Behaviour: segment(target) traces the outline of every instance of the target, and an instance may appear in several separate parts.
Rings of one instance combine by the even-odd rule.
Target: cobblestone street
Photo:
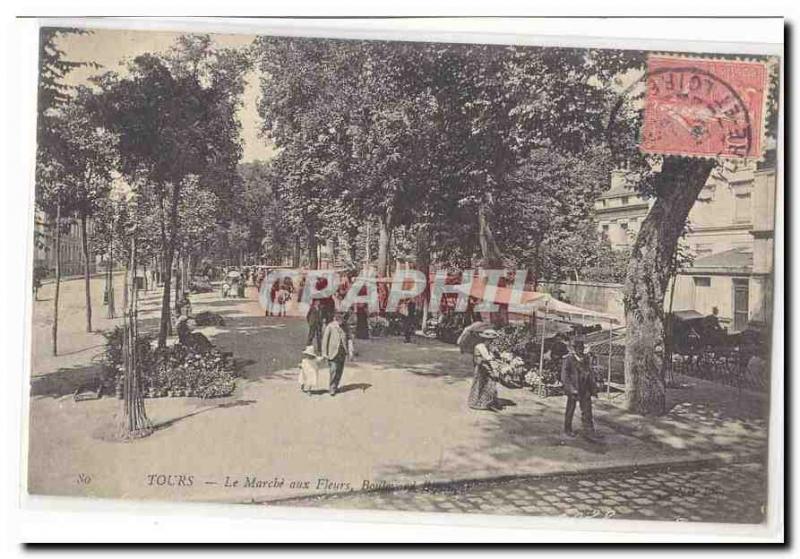
[[[678,468],[656,471],[566,476],[496,482],[480,482],[455,486],[433,486],[414,489],[363,493],[341,497],[328,496],[282,502],[292,506],[317,506],[348,509],[378,509],[429,512],[443,512],[605,518],[676,521],[761,524],[765,517],[766,480],[764,466],[754,463],[691,469]]]

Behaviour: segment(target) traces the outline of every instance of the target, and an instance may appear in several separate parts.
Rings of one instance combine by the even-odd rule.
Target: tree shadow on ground
[[[467,356],[461,354],[457,346],[437,341],[427,341],[423,343],[404,344],[401,336],[386,336],[357,343],[356,348],[360,352],[359,359],[369,363],[377,369],[396,370],[422,377],[439,379],[448,384],[457,383],[473,376],[472,360]]]
[[[185,419],[217,409],[223,409],[236,407],[247,406],[257,402],[254,400],[234,400],[236,401],[227,402],[200,408],[189,413],[153,425],[153,429],[157,431],[165,429]]]
[[[31,377],[30,392],[31,397],[47,397],[58,398],[73,394],[80,389],[97,390],[102,380],[102,369],[100,363],[92,363],[85,365],[62,368],[54,372]]]
[[[250,380],[275,377],[282,378],[277,374],[288,369],[296,370],[301,358],[301,352],[305,345],[305,320],[300,327],[299,319],[287,319],[265,318],[261,316],[233,315],[225,315],[225,326],[196,328],[195,331],[203,332],[216,346],[225,351],[232,351],[237,363],[241,364],[241,375]]]
[[[616,405],[605,402],[600,406],[601,412],[597,416],[600,422],[618,432],[658,444],[664,449],[709,452],[733,452],[741,454],[757,454],[766,452],[768,439],[768,409],[760,398],[739,394],[735,390],[720,385],[696,387],[692,390],[668,390],[669,411],[663,416],[649,417],[632,414]]]
[[[564,437],[561,432],[563,424],[564,397],[549,397],[547,402],[539,402],[521,394],[515,401],[516,405],[497,412],[483,411],[465,411],[464,421],[479,426],[470,442],[442,441],[442,454],[439,464],[432,464],[428,461],[415,463],[412,455],[401,463],[388,464],[379,468],[376,477],[381,476],[387,479],[425,476],[435,480],[455,475],[464,478],[494,477],[500,472],[524,473],[527,468],[539,472],[550,469],[568,471],[586,464],[606,461],[614,457],[618,449],[630,450],[633,442],[643,455],[655,449],[652,445],[613,433],[601,441],[591,441],[579,436],[574,439]],[[579,415],[575,423],[580,424]]]
[[[369,383],[354,383],[350,384],[344,385],[338,388],[337,393],[344,393],[352,391],[360,390],[364,392],[373,386]]]

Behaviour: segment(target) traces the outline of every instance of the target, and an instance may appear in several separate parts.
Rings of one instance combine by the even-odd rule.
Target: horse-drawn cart
[[[768,368],[762,365],[767,344],[763,332],[751,326],[741,332],[729,333],[720,325],[716,315],[705,315],[693,310],[677,311],[667,318],[668,338],[667,348],[671,348],[674,373],[721,382],[734,387],[763,390],[769,387]]]

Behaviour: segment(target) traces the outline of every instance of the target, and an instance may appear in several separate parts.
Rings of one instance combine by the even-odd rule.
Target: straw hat
[[[303,350],[302,354],[308,356],[312,357],[316,357],[316,356],[313,345],[309,345]]]
[[[499,334],[496,330],[492,329],[488,329],[477,332],[479,336],[484,338],[491,339],[498,338]]]

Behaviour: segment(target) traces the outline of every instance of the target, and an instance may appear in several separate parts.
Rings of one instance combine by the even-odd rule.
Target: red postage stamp
[[[652,56],[648,60],[647,86],[644,123],[641,145],[642,151],[656,154],[728,158],[761,158],[763,142],[765,103],[768,90],[768,70],[765,63],[749,61]]]

